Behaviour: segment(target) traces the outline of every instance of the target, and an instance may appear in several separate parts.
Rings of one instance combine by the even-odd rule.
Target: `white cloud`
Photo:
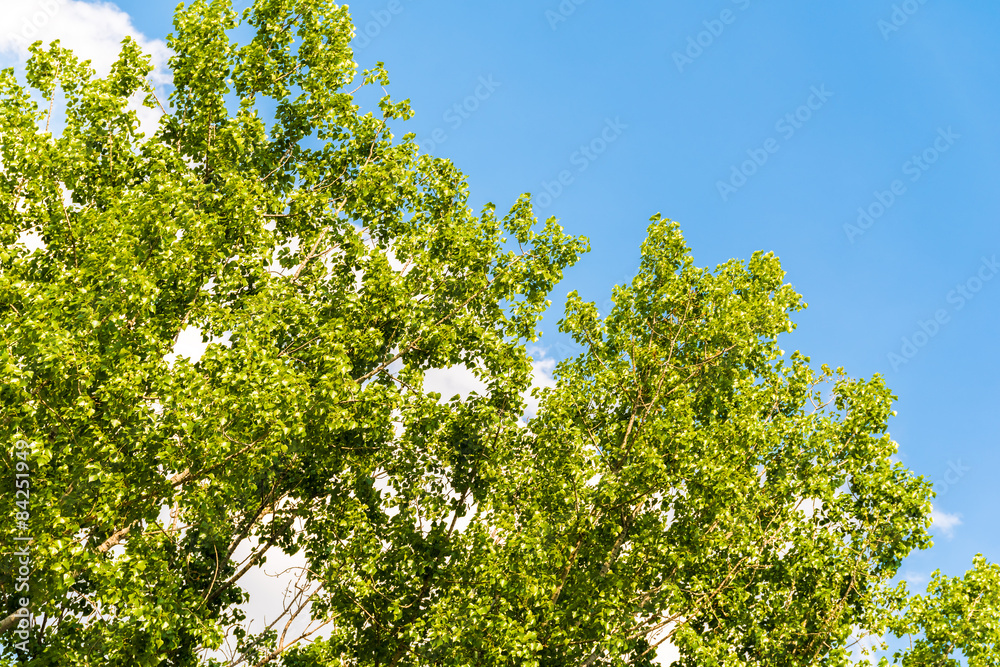
[[[170,74],[166,66],[170,52],[163,40],[147,38],[136,29],[128,15],[113,4],[104,2],[85,2],[81,0],[29,0],[22,2],[4,4],[6,30],[0,32],[0,52],[16,54],[22,58],[27,55],[27,47],[37,39],[46,43],[59,39],[64,47],[72,49],[79,57],[90,60],[98,75],[105,76],[119,55],[121,41],[127,36],[132,36],[153,59],[156,69],[152,74],[154,83],[162,85],[171,82]]]
[[[667,637],[677,629],[677,621],[672,621],[651,633],[646,639],[651,645],[656,646],[655,657],[652,662],[658,665],[670,665],[680,658],[679,651],[675,644]]]
[[[16,243],[25,247],[30,252],[46,247],[42,239],[37,233],[32,231],[33,232],[21,232]]]
[[[472,370],[462,364],[447,368],[426,370],[424,378],[424,390],[440,393],[443,401],[449,400],[457,394],[464,400],[473,392],[485,395],[487,388],[485,384],[475,376]],[[532,361],[532,375],[530,388],[521,395],[527,404],[522,420],[522,424],[534,417],[538,410],[539,400],[531,395],[531,388],[554,388],[556,384],[553,375],[557,360],[546,357],[544,351],[536,348],[528,352],[535,357]]]
[[[934,526],[940,529],[945,536],[950,539],[954,536],[954,532],[957,527],[963,523],[959,514],[950,514],[940,510],[932,506],[931,518]]]
[[[472,391],[485,396],[488,387],[465,365],[458,365],[447,368],[426,370],[424,378],[424,391],[441,393],[441,401],[448,401],[457,394],[464,401]],[[538,349],[528,350],[535,358],[531,361],[532,371],[531,383],[527,391],[523,392],[522,397],[526,405],[524,413],[518,423],[523,427],[537,414],[539,407],[539,398],[531,395],[533,389],[555,388],[556,384],[553,374],[557,361],[546,357],[544,351]]]
[[[268,550],[265,564],[253,567],[240,579],[240,586],[249,593],[250,599],[240,607],[246,609],[249,628],[252,632],[260,632],[278,617],[284,610],[290,585],[294,586],[304,568],[309,565],[303,552],[290,557],[280,549],[273,548]],[[248,557],[252,548],[257,546],[257,540],[248,540],[238,548],[233,557],[236,562],[240,562]]]
[[[872,634],[856,624],[853,628],[848,647],[852,651],[853,665],[874,665],[873,657],[881,650],[885,648],[883,636]]]
[[[539,349],[532,349],[528,352],[533,355],[532,366],[532,380],[530,389],[522,396],[526,402],[526,408],[523,420],[528,421],[536,415],[539,407],[539,401],[537,397],[531,396],[531,389],[550,389],[555,387],[556,383],[553,375],[557,361],[546,356],[545,352]]]
[[[28,46],[39,39],[46,44],[58,39],[63,47],[71,49],[82,60],[90,60],[98,76],[106,76],[120,52],[122,39],[131,35],[145,52],[151,56],[155,68],[150,77],[155,86],[168,85],[172,79],[167,63],[171,53],[163,39],[149,39],[136,29],[129,15],[113,4],[105,2],[86,2],[82,0],[26,0],[4,3],[4,28],[0,29],[0,53],[7,65],[24,62]],[[137,111],[144,130],[149,133],[159,119],[160,111],[140,107],[137,100],[130,106]]]
[[[475,392],[482,395],[486,394],[486,385],[476,377],[468,367],[460,364],[449,368],[439,369],[430,369],[425,372],[424,381],[424,391],[440,393],[443,401],[447,401],[457,394],[463,399],[467,398],[470,393]]]
[[[191,363],[197,363],[201,358],[209,345],[216,343],[231,347],[230,336],[228,332],[217,338],[213,338],[207,343],[202,341],[202,331],[196,326],[186,326],[179,334],[173,348],[172,352],[165,355],[164,359],[171,368],[178,357],[187,357]]]
[[[265,562],[249,569],[239,581],[239,586],[250,595],[248,601],[240,605],[246,614],[246,621],[243,626],[249,634],[256,634],[273,625],[280,638],[284,631],[286,645],[301,635],[308,634],[307,642],[329,635],[331,628],[321,620],[312,620],[308,596],[317,589],[317,585],[309,583],[307,578],[308,564],[305,554],[300,552],[292,557],[276,547],[267,550]],[[227,662],[232,658],[236,642],[235,637],[230,633],[219,650],[208,652],[207,656]],[[239,546],[233,555],[234,562],[242,563],[259,544],[257,538],[250,538]],[[290,619],[289,611],[298,610],[302,612],[286,627]]]
[[[207,349],[208,343],[202,342],[202,333],[199,328],[192,326],[187,326],[179,333],[171,354],[167,355],[168,364],[172,365],[174,360],[179,356],[188,357],[194,364],[198,361]]]
[[[808,519],[812,519],[815,514],[823,509],[823,503],[821,499],[815,498],[801,498],[796,502],[795,509],[803,514]]]

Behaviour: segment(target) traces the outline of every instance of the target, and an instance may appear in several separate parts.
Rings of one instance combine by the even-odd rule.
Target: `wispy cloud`
[[[26,59],[28,46],[39,40],[46,44],[58,39],[63,47],[71,49],[82,60],[89,60],[98,76],[106,76],[121,51],[121,41],[130,35],[151,58],[154,68],[150,81],[157,87],[170,84],[173,78],[167,64],[171,51],[163,40],[146,38],[134,25],[130,16],[112,3],[77,0],[27,0],[20,2],[3,3],[4,18],[0,33],[0,61],[7,65]],[[161,112],[141,107],[137,100],[133,106],[138,114],[144,131],[149,132],[158,120]]]
[[[939,529],[947,538],[951,539],[954,535],[955,529],[963,523],[959,514],[951,514],[933,507],[931,512],[933,526]]]

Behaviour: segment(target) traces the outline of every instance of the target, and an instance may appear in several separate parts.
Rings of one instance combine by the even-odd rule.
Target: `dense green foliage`
[[[908,552],[928,545],[930,485],[890,459],[897,448],[886,432],[893,397],[880,378],[857,381],[777,347],[801,302],[771,254],[709,270],[695,268],[676,223],[654,217],[634,282],[616,289],[610,315],[571,294],[560,327],[580,344],[580,355],[561,362],[533,420],[521,423],[532,366],[526,352],[552,289],[587,246],[550,220],[538,223],[526,194],[501,218],[490,204],[478,216],[469,209],[464,177],[450,162],[420,154],[412,137],[389,132],[412,112],[385,92],[376,115],[359,109],[348,10],[327,0],[259,0],[239,18],[224,0],[199,0],[178,8],[170,44],[175,86],[156,132],[143,136],[130,100],[160,105],[146,79],[151,66],[132,40],[104,80],[59,45],[34,45],[23,85],[11,69],[0,73],[0,442],[4,442],[0,513],[28,518],[0,525],[4,650],[37,665],[606,665],[648,665],[662,641],[677,646],[682,665],[845,665],[859,635],[925,633],[903,664],[936,664],[956,649],[996,665],[997,571],[981,562],[967,581],[935,579],[931,598],[910,600],[890,583]],[[301,592],[279,624],[259,634],[244,631],[245,575],[278,551],[305,558]],[[425,372],[460,364],[472,369],[486,390],[449,400],[424,389]],[[18,536],[31,535],[30,610],[38,619],[27,640],[16,639]],[[210,343],[198,361],[170,355],[180,333],[196,326]],[[295,614],[313,618],[322,630],[302,638],[281,628]],[[17,506],[16,473],[30,471],[30,510]],[[389,82],[381,66],[360,75],[362,93]],[[66,108],[65,123],[52,134],[52,105]],[[230,40],[238,24],[253,36],[245,45]],[[27,233],[39,236],[36,251],[17,242]]]
[[[976,556],[972,569],[962,578],[944,576],[939,572],[935,572],[926,595],[918,595],[909,600],[906,612],[893,620],[890,630],[898,637],[906,637],[910,640],[908,650],[898,651],[894,656],[894,664],[900,664],[904,667],[957,667],[963,663],[973,667],[994,667],[1000,664],[1000,566],[987,563],[983,556]]]

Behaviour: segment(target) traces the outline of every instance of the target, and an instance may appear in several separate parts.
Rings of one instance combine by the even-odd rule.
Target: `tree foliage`
[[[898,638],[906,637],[909,643],[907,648],[894,654],[893,663],[908,667],[957,667],[965,662],[969,667],[995,667],[1000,664],[1000,566],[988,563],[982,555],[976,555],[972,568],[961,578],[944,576],[939,571],[934,573],[926,595],[918,595],[909,600],[905,611],[891,622],[891,631]],[[888,664],[888,659],[883,659],[883,667]]]
[[[390,131],[410,117],[409,104],[391,99],[383,66],[358,74],[349,46],[353,30],[346,8],[325,0],[260,0],[238,17],[226,0],[198,0],[178,8],[170,41],[174,87],[156,131],[143,135],[133,103],[161,105],[147,81],[150,62],[130,39],[104,79],[58,44],[33,46],[22,84],[11,69],[0,73],[0,365],[0,433],[4,489],[14,489],[18,440],[26,443],[31,481],[30,518],[1,526],[7,662],[14,660],[16,537],[31,534],[30,604],[37,621],[19,655],[33,665],[648,665],[663,641],[678,647],[681,665],[845,665],[858,634],[901,628],[902,591],[889,585],[905,555],[928,544],[930,485],[890,459],[897,448],[886,432],[893,398],[880,377],[858,381],[777,347],[801,303],[773,256],[761,253],[708,270],[696,268],[675,222],[653,218],[636,279],[616,290],[609,315],[571,292],[560,328],[579,343],[580,354],[560,363],[533,419],[521,423],[532,366],[526,351],[555,284],[588,246],[549,220],[539,223],[525,194],[501,218],[491,204],[474,214],[463,175],[448,161],[421,154],[412,137]],[[246,574],[282,552],[305,561],[279,623],[261,632],[246,632]],[[442,397],[424,388],[425,372],[463,364],[486,386],[468,397]],[[928,632],[911,665],[971,643],[941,644],[938,615],[952,612],[916,600],[909,623]],[[179,335],[191,326],[202,332],[208,348],[197,361],[171,355]],[[358,99],[382,87],[377,112],[363,112]],[[4,517],[20,512],[13,493],[0,496]],[[297,616],[313,623],[288,633],[284,621]],[[969,594],[942,580],[947,600]],[[65,108],[65,121],[55,133],[53,108]],[[963,638],[979,619],[970,607]],[[37,234],[38,250],[18,241]]]

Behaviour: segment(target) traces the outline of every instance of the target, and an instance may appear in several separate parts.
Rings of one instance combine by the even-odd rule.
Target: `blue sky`
[[[589,236],[593,249],[558,287],[543,341],[554,346],[559,307],[570,288],[602,305],[613,286],[633,276],[648,217],[657,212],[680,222],[698,263],[709,266],[762,249],[775,252],[809,306],[782,345],[862,377],[882,372],[900,399],[891,429],[904,463],[939,486],[938,511],[962,517],[951,538],[939,523],[933,550],[912,557],[904,568],[916,581],[938,568],[955,575],[965,571],[978,551],[1000,561],[998,404],[1000,268],[991,265],[1000,250],[998,141],[1000,6],[985,2],[897,2],[884,1],[780,2],[718,0],[696,3],[527,2],[481,3],[373,0],[350,5],[363,37],[357,55],[363,66],[382,59],[391,73],[393,94],[410,98],[417,113],[412,129],[427,144],[440,128],[433,152],[452,159],[468,174],[474,201],[508,205],[519,192],[558,194],[542,211],[557,216],[569,231]]]
[[[1000,79],[1000,5],[982,0],[948,3],[938,0],[842,0],[838,2],[737,0],[674,3],[556,0],[492,2],[366,0],[350,4],[362,32],[357,55],[362,67],[385,61],[395,97],[410,99],[417,115],[408,128],[435,154],[452,159],[468,176],[475,207],[492,200],[503,210],[522,192],[536,193],[539,215],[556,215],[568,231],[590,237],[592,249],[556,290],[542,343],[557,352],[556,324],[566,292],[577,288],[584,297],[605,304],[612,286],[633,276],[648,218],[658,212],[680,222],[697,263],[709,266],[762,249],[775,252],[810,308],[796,317],[799,327],[782,344],[859,377],[883,373],[900,400],[891,430],[905,464],[936,482],[938,512],[961,517],[950,533],[938,522],[934,549],[911,557],[903,569],[917,582],[937,568],[958,575],[970,567],[975,552],[1000,561],[999,458],[1000,284],[998,211]],[[148,38],[169,33],[174,3],[122,0],[117,4]]]

